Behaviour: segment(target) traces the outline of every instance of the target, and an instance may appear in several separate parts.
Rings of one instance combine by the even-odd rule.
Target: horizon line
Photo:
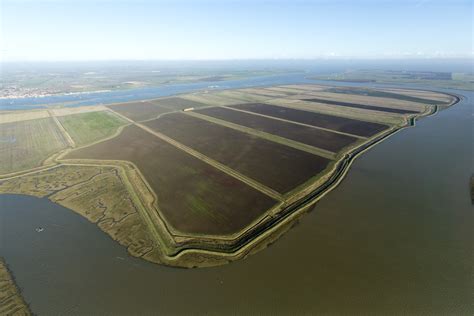
[[[60,59],[56,60],[44,59],[26,59],[4,60],[0,59],[0,63],[18,63],[39,62],[50,63],[73,62],[218,62],[241,61],[320,61],[343,60],[469,60],[474,61],[473,56],[418,56],[414,55],[412,56],[369,56],[365,57],[357,56],[341,56],[302,58],[297,57],[293,58],[289,57],[275,58],[222,58],[196,59],[189,59],[185,58],[181,59],[155,58],[145,59],[132,58],[114,59],[104,59],[100,58],[96,59]]]

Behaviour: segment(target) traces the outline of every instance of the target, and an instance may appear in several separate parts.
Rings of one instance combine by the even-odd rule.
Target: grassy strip
[[[48,111],[50,115],[56,124],[58,128],[62,134],[65,140],[69,145],[72,148],[76,146],[75,142],[74,141],[70,135],[66,130],[57,117],[53,115],[51,111]]]
[[[310,192],[306,189],[303,196],[298,200],[289,205],[286,202],[286,208],[281,208],[279,213],[273,214],[268,221],[260,223],[260,226],[254,226],[247,231],[247,236],[243,236],[234,244],[234,248],[229,248],[220,256],[239,258],[244,257],[253,249],[260,248],[266,244],[265,241],[270,242],[270,237],[267,241],[264,237],[273,234],[277,234],[281,235],[283,227],[287,226],[304,213],[311,206],[325,195],[331,191],[343,180],[354,160],[372,147],[388,138],[405,127],[414,126],[416,120],[412,119],[408,119],[405,126],[381,133],[376,137],[360,146],[339,161],[333,172],[330,173],[323,184],[317,183],[317,186],[312,186]],[[183,249],[175,255],[179,257],[187,252],[194,253],[198,251],[195,249]],[[427,116],[433,114],[431,113],[424,113],[418,117]],[[212,251],[202,251],[202,253],[212,253]],[[224,252],[224,248],[220,251]]]
[[[445,104],[449,103],[437,100],[433,100],[411,96],[402,94],[384,91],[362,88],[356,88],[350,87],[352,88],[330,88],[326,90],[328,92],[357,95],[379,97],[388,98],[407,101],[421,103],[430,105],[437,104]]]
[[[275,135],[253,129],[239,125],[213,117],[190,111],[191,112],[186,112],[186,114],[202,119],[243,132],[252,135],[284,145],[313,154],[330,159],[334,159],[336,154],[330,151],[315,147],[291,140]]]
[[[236,171],[194,150],[180,143],[165,135],[151,129],[146,126],[136,122],[134,122],[130,119],[123,117],[137,126],[159,138],[203,161],[224,172],[254,188],[271,197],[279,201],[281,200],[281,194],[277,192],[272,189],[267,187],[260,183],[243,175]],[[111,111],[120,116],[122,115],[112,110]]]
[[[163,134],[153,130],[141,124],[137,123],[135,125],[176,147],[212,166],[245,183],[250,186],[267,195],[277,200],[277,201],[281,201],[282,197],[279,193],[248,177],[200,153],[188,147]]]
[[[308,101],[313,102],[326,104],[347,107],[358,108],[362,109],[379,111],[391,113],[402,114],[411,114],[418,113],[418,111],[408,110],[402,109],[398,109],[387,107],[378,106],[372,105],[361,104],[348,102],[338,101],[331,100],[318,98],[305,98],[304,101]]]
[[[349,136],[360,139],[366,139],[366,137],[343,132],[331,129],[318,126],[311,125],[299,122],[297,122],[277,117],[269,116],[264,114],[252,112],[237,108],[225,106],[221,106],[224,108],[235,111],[239,111],[250,114],[265,117],[271,119],[277,120],[290,123],[307,127],[311,128],[318,129],[343,135]]]
[[[242,99],[234,99],[229,97],[225,97],[217,95],[214,93],[202,93],[198,94],[192,94],[184,95],[183,98],[194,101],[207,104],[210,105],[214,105],[218,106],[223,105],[237,104],[242,103]]]
[[[254,180],[249,178],[206,156],[197,152],[190,148],[160,133],[153,130],[142,124],[134,122],[128,118],[127,120],[134,123],[135,125],[167,142],[176,147],[213,166],[222,171],[242,181],[265,194],[274,198],[279,201],[281,199],[281,195],[277,192],[259,183]],[[118,112],[117,115],[121,116]]]
[[[243,102],[241,103],[250,102],[262,102],[269,99],[273,98],[275,97],[269,96],[271,97],[266,96],[258,95],[245,92],[236,90],[226,90],[215,93],[215,95],[233,99],[240,100]]]
[[[307,102],[303,100],[296,99],[275,99],[266,103],[284,107],[288,107],[316,113],[362,121],[382,124],[384,125],[403,124],[403,117],[397,114],[373,111],[354,108],[346,108],[333,105],[324,104],[311,102]],[[355,134],[346,132],[349,134]]]

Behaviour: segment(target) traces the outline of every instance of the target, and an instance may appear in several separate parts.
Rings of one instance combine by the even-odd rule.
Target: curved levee
[[[361,154],[369,149],[373,146],[385,140],[402,129],[414,126],[417,119],[433,115],[437,113],[437,106],[434,106],[432,111],[426,115],[409,119],[408,123],[406,126],[391,130],[388,133],[384,134],[346,154],[344,158],[338,162],[335,172],[331,175],[329,179],[316,189],[303,198],[287,206],[280,212],[274,216],[268,221],[246,232],[231,245],[217,245],[205,247],[196,243],[195,244],[189,243],[177,246],[177,251],[169,257],[176,257],[186,251],[193,250],[204,250],[218,252],[233,253],[245,247],[258,236],[270,230],[275,228],[293,214],[310,206],[338,185],[343,179],[350,167],[353,161]],[[451,106],[460,101],[459,97],[452,95],[457,99]]]
[[[161,234],[167,234],[155,239],[157,250],[157,258],[143,258],[145,259],[167,265],[186,267],[209,266],[223,264],[241,258],[266,246],[275,240],[286,231],[313,205],[326,194],[335,188],[344,178],[354,160],[363,153],[401,130],[415,125],[417,119],[436,114],[439,106],[433,105],[429,111],[416,115],[408,116],[403,126],[395,126],[353,149],[337,160],[332,171],[322,183],[309,192],[304,191],[304,196],[284,207],[274,214],[263,217],[259,222],[253,223],[234,238],[230,239],[215,240],[201,236],[192,236],[185,238],[172,234],[166,227],[160,227]],[[454,94],[444,93],[455,99],[449,106],[456,104],[460,101],[460,97]],[[54,158],[55,163],[63,164],[68,162],[60,160],[64,153]],[[146,185],[146,180],[139,170],[135,167],[142,180]],[[143,207],[147,207],[143,201],[138,201]],[[122,127],[112,137],[117,135],[123,128]],[[168,240],[165,245],[160,239]],[[12,177],[20,177],[29,173],[18,175]]]

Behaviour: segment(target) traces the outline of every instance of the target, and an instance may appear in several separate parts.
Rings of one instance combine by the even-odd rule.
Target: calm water
[[[388,85],[373,83],[351,83],[306,79],[312,75],[321,73],[309,70],[307,72],[278,74],[274,75],[248,78],[236,80],[174,84],[163,85],[155,87],[141,88],[125,90],[118,90],[103,92],[63,95],[33,98],[5,99],[0,99],[0,110],[19,110],[39,108],[45,108],[47,104],[54,105],[63,105],[67,107],[74,107],[115,103],[156,98],[208,89],[214,90],[231,89],[261,86],[281,85],[290,84],[319,84],[343,86],[388,87],[393,85]],[[416,88],[415,84],[409,84],[404,87]],[[428,88],[425,86],[420,86],[420,88]]]
[[[468,189],[469,177],[473,172],[472,93],[462,93],[468,97],[461,103],[393,136],[358,159],[341,185],[329,194],[293,229],[269,248],[247,259],[217,268],[186,270],[157,266],[128,256],[125,250],[80,216],[45,199],[14,195],[0,195],[1,254],[10,265],[16,279],[33,311],[39,315],[70,314],[90,315],[95,314],[209,314],[222,315],[250,313],[269,314],[351,313],[364,312],[382,313],[473,314],[472,244],[473,212]],[[34,230],[39,226],[46,228],[40,234]]]
[[[294,73],[292,74],[283,74],[248,78],[237,80],[188,83],[162,85],[157,87],[141,88],[125,90],[116,90],[112,91],[80,94],[59,95],[35,98],[5,99],[0,100],[0,109],[7,110],[22,110],[26,108],[39,108],[44,107],[44,104],[63,104],[69,107],[75,107],[89,105],[105,104],[155,98],[206,89],[219,89],[242,88],[254,86],[277,85],[295,83],[314,83],[314,80],[305,79],[304,73]]]

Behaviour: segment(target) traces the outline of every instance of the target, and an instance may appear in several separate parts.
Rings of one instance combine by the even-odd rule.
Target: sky
[[[359,0],[292,0],[285,1],[277,0],[262,1],[254,0],[157,0],[115,0],[0,0],[0,43],[1,61],[155,60],[288,59],[338,58],[473,58],[473,8],[471,0],[432,1],[426,0]]]

